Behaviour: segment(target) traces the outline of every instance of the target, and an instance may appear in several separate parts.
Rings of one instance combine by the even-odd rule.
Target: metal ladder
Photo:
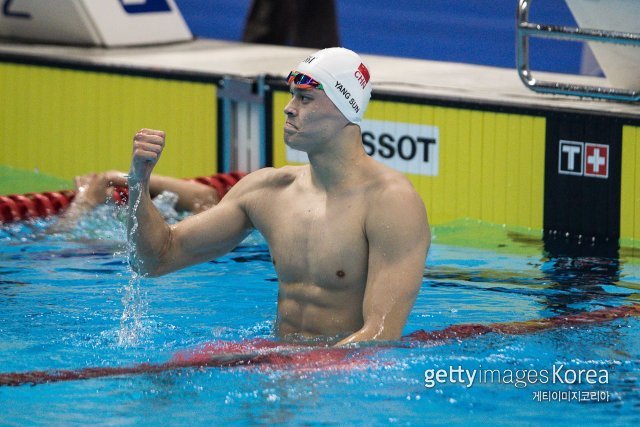
[[[529,64],[529,37],[536,37],[578,41],[594,41],[627,45],[640,46],[640,34],[613,31],[538,24],[529,22],[529,11],[533,0],[519,0],[517,15],[517,32],[516,36],[517,54],[517,67],[520,78],[527,87],[535,92],[579,96],[630,102],[640,101],[640,91],[624,89],[555,82],[536,80],[532,75]]]
[[[226,172],[235,171],[251,172],[265,166],[267,162],[266,143],[265,94],[267,89],[264,80],[264,76],[260,76],[256,79],[229,76],[224,78],[219,82],[218,97],[221,102],[221,115],[223,131],[219,142],[224,148],[226,155],[222,160],[222,170]]]

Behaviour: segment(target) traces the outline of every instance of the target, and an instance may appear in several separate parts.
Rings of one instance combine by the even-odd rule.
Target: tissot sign
[[[382,163],[401,171],[412,174],[432,176],[438,176],[439,144],[439,128],[431,125],[420,125],[398,122],[374,120],[364,120],[361,124],[363,144],[367,153]]]
[[[362,131],[362,141],[366,153],[382,163],[395,169],[407,173],[428,176],[437,176],[439,159],[439,128],[431,125],[421,125],[392,121],[370,120],[363,120],[360,126]],[[287,147],[287,161],[302,162],[307,162],[305,154]]]
[[[600,144],[561,140],[559,144],[559,159],[558,172],[561,174],[590,177],[603,178],[608,178],[609,174],[609,146],[604,144]]]

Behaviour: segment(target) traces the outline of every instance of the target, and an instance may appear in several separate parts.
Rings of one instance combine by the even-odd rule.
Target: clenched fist
[[[148,181],[152,171],[159,159],[165,144],[165,132],[163,131],[142,128],[135,136],[133,142],[133,150],[131,166],[129,174],[129,180],[139,181]]]

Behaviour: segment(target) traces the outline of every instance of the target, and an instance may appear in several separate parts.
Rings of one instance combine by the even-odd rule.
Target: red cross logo
[[[608,145],[587,143],[585,145],[585,155],[584,159],[585,163],[584,172],[584,176],[589,176],[603,178],[608,178],[608,167],[609,149]]]

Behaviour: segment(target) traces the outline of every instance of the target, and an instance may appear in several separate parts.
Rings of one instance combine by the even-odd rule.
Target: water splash
[[[137,258],[135,242],[133,238],[137,231],[139,226],[137,217],[133,214],[138,208],[140,204],[142,192],[138,190],[138,196],[134,202],[129,213],[129,219],[132,223],[127,234],[127,247],[126,251],[128,264],[127,270],[131,275],[129,280],[119,292],[122,293],[122,297],[123,311],[120,320],[120,328],[118,332],[118,345],[126,347],[137,345],[150,335],[150,328],[144,323],[148,316],[148,304],[146,299],[146,295],[142,290],[141,286],[142,276],[133,269],[132,264],[141,267],[143,262]]]
[[[160,194],[155,197],[152,202],[166,221],[171,224],[179,221],[180,217],[179,213],[175,209],[179,198],[178,194],[170,191],[165,190]]]
[[[132,221],[132,223],[128,230],[127,237],[127,259],[129,266],[135,265],[138,266],[142,266],[142,260],[137,259],[137,254],[135,242],[133,238],[136,234],[139,227],[138,219],[134,214],[138,209],[141,201],[142,193],[140,184],[135,184],[130,190],[136,189],[138,196],[134,202],[133,200],[133,206],[130,206],[132,201],[129,201],[128,221]]]
[[[144,341],[151,334],[151,329],[148,325],[148,304],[146,296],[141,287],[141,276],[137,273],[131,270],[131,277],[126,285],[121,289],[122,297],[123,311],[120,320],[120,328],[118,332],[118,346],[128,347],[137,345]]]

